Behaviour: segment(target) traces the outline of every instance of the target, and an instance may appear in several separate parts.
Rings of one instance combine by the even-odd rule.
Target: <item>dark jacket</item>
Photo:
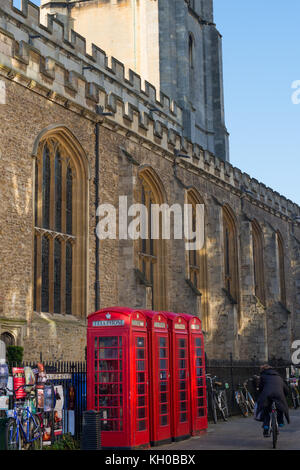
[[[275,401],[278,410],[282,411],[284,414],[288,423],[290,422],[289,415],[289,410],[286,398],[289,392],[289,390],[287,386],[284,382],[282,378],[276,370],[272,369],[267,369],[261,372],[259,389],[260,393],[257,403],[258,408],[258,412],[264,408],[269,406],[271,401]]]

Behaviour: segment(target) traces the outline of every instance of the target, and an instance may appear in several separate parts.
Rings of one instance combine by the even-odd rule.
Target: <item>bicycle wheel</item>
[[[216,399],[215,395],[212,395],[211,398],[210,403],[211,415],[213,420],[216,425],[217,422],[217,406]]]
[[[276,449],[277,442],[278,436],[278,429],[277,418],[277,414],[276,412],[272,412],[271,421],[271,429],[272,435],[273,449]]]
[[[17,423],[15,419],[14,418],[10,418],[7,423],[6,425],[5,434],[5,446],[7,450],[21,450],[21,438]]]
[[[219,409],[222,417],[224,421],[227,421],[228,417],[228,410],[227,399],[225,391],[221,391],[219,397],[218,404],[219,402]]]
[[[239,407],[241,412],[244,417],[247,417],[249,413],[245,398],[244,397],[241,391],[236,391],[235,394],[236,401]]]
[[[43,433],[41,428],[39,419],[36,417],[31,416],[29,420],[29,449],[34,450],[41,450],[43,446]]]
[[[255,403],[249,391],[247,391],[247,400],[248,408],[250,412],[251,413],[253,414],[254,413]]]

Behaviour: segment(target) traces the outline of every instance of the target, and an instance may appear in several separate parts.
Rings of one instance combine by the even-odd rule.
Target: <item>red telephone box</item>
[[[101,444],[104,449],[113,447],[131,449],[141,447],[149,447],[149,415],[148,405],[149,399],[148,395],[147,332],[146,319],[143,313],[126,308],[116,307],[103,309],[88,316],[87,353],[87,409],[99,410],[101,414]]]
[[[207,419],[207,400],[206,387],[205,362],[204,339],[201,326],[201,322],[198,317],[186,314],[180,314],[188,321],[189,341],[190,375],[191,404],[191,434],[195,435],[199,434],[201,430],[207,429],[208,424]]]
[[[161,313],[142,310],[147,318],[149,354],[150,399],[150,443],[155,446],[161,444],[171,442],[171,392],[169,346],[168,321],[167,317]]]
[[[170,345],[171,373],[172,407],[172,415],[171,434],[174,441],[181,440],[190,437],[190,385],[189,378],[188,337],[188,328],[187,321],[180,315],[168,312],[162,312],[168,317]]]

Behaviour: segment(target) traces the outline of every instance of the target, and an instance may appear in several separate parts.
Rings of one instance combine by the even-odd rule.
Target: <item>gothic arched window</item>
[[[164,202],[163,194],[158,180],[150,169],[145,169],[140,174],[139,182],[140,184],[140,193],[139,197],[141,204],[143,204],[147,210],[147,233],[147,237],[140,240],[139,255],[139,268],[148,286],[151,287],[152,305],[152,309],[157,310],[162,310],[166,308],[165,279],[164,255],[165,249],[165,242],[162,238],[162,223],[161,214],[159,214],[158,226],[157,228],[159,236],[155,239],[151,237],[152,229],[152,225],[153,221],[151,217],[153,203],[160,205]]]
[[[253,220],[251,226],[252,224],[252,237],[253,259],[254,285],[255,287],[255,296],[259,299],[262,304],[265,304],[265,294],[264,271],[263,243],[263,235],[260,227],[256,220]]]
[[[201,294],[201,315],[204,328],[208,330],[208,322],[207,313],[208,309],[207,288],[207,270],[206,255],[205,238],[204,241],[204,246],[199,250],[196,249],[192,250],[188,250],[188,278],[193,285]],[[196,233],[196,225],[197,221],[196,210],[197,205],[203,205],[203,201],[198,193],[193,189],[187,190],[187,203],[191,208],[190,215],[192,219],[190,225],[193,233]],[[197,223],[204,223],[204,219],[203,219]]]
[[[200,250],[188,250],[189,266],[189,280],[193,283],[194,287],[200,290],[203,286],[203,282],[205,277],[205,264],[204,260],[205,256],[205,249],[204,247]],[[190,225],[193,233],[197,232],[196,231],[196,208],[197,204],[202,204],[199,197],[194,190],[189,190],[187,193],[187,204],[191,206],[191,212],[190,214],[192,218]]]
[[[42,139],[39,143],[36,157],[35,170],[35,225],[34,248],[34,310],[40,312],[85,315],[86,275],[85,271],[86,261],[86,248],[85,244],[86,236],[87,171],[75,143],[68,142],[64,134],[58,132]]]
[[[235,221],[231,209],[227,206],[223,206],[223,223],[224,245],[224,279],[225,289],[232,299],[237,303],[239,302],[239,286],[238,263],[237,238],[237,234]]]
[[[286,305],[286,291],[285,278],[284,257],[284,246],[282,237],[280,233],[281,232],[276,232],[277,250],[278,267],[279,289],[279,298],[280,302],[284,305]]]

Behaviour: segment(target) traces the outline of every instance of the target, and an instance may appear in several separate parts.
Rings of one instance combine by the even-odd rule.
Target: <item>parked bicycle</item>
[[[21,389],[25,389],[27,385],[22,385],[13,391],[6,388],[6,392],[13,392],[15,400],[14,401],[13,416],[9,417],[6,427],[6,431],[5,435],[6,441],[6,446],[7,450],[41,450],[43,445],[43,432],[41,424],[42,420],[41,414],[32,412],[29,399],[30,397],[29,393],[26,394],[26,398],[24,403],[16,399],[16,392]]]
[[[277,411],[275,402],[273,400],[271,408],[270,418],[269,433],[264,437],[268,437],[272,436],[272,441],[273,449],[276,449],[278,438],[279,433],[279,429],[277,415]]]
[[[298,380],[295,378],[290,378],[288,382],[291,393],[292,400],[294,409],[297,409],[300,405],[300,398],[298,388]]]
[[[207,384],[208,398],[208,402],[213,420],[216,425],[218,417],[217,414],[218,411],[224,421],[228,421],[227,420],[229,414],[226,394],[226,387],[229,385],[225,383],[224,386],[225,388],[220,388],[224,385],[222,383],[216,380],[218,378],[215,376],[213,377],[209,374],[206,375]]]
[[[248,383],[247,379],[242,385],[240,384],[238,385],[238,389],[235,393],[235,399],[240,410],[243,416],[248,417],[249,413],[253,414],[254,413],[255,403],[253,398],[247,387]]]

